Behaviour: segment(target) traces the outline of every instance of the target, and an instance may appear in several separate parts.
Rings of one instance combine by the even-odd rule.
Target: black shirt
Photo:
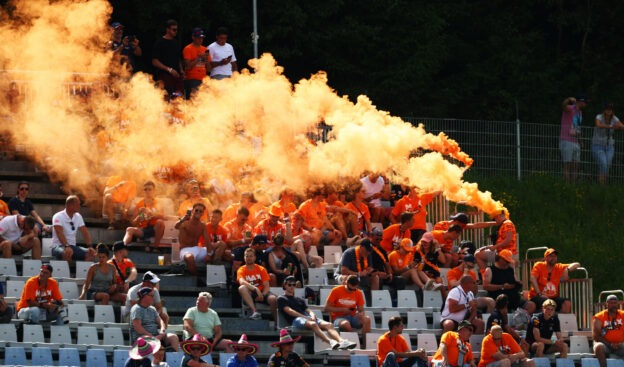
[[[281,354],[281,352],[277,352],[270,356],[268,363],[268,367],[299,367],[304,366],[306,362],[295,352],[290,352],[287,358],[284,358]]]
[[[14,197],[9,200],[8,205],[9,209],[12,215],[14,210],[16,210],[22,215],[26,216],[31,214],[31,213],[34,209],[34,207],[31,201],[30,201],[27,197],[23,203],[19,198],[15,197]]]
[[[490,315],[487,320],[486,327],[486,333],[490,330],[492,326],[497,325],[502,326],[500,327],[504,329],[508,322],[507,321],[507,315],[503,315],[500,311],[500,310],[495,309]]]
[[[155,43],[153,49],[153,53],[152,58],[157,59],[164,65],[173,69],[179,72],[181,52],[180,45],[176,39],[171,39],[171,40],[160,37]],[[159,70],[161,72],[165,71]]]
[[[553,315],[550,319],[546,320],[543,313],[537,313],[532,316],[531,320],[528,325],[526,337],[526,341],[530,344],[535,341],[533,334],[533,329],[537,328],[540,332],[540,335],[542,338],[551,339],[553,332],[561,332],[560,323],[557,314]]]
[[[278,312],[282,312],[287,322],[291,325],[295,318],[283,311],[284,307],[288,306],[295,311],[306,316],[306,312],[307,306],[304,300],[300,298],[293,296],[289,296],[284,294],[277,298],[277,302]]]

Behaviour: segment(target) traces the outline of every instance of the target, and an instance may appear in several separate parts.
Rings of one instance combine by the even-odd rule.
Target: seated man
[[[0,246],[3,258],[9,258],[14,254],[20,255],[32,250],[32,259],[41,259],[41,243],[34,230],[35,224],[34,218],[30,216],[19,215],[10,215],[5,217],[0,220]]]
[[[80,207],[80,200],[76,195],[71,195],[66,198],[65,210],[55,213],[52,219],[53,228],[52,249],[52,254],[57,260],[74,261],[92,261],[95,259],[96,251],[91,245],[91,238],[89,232],[79,211]],[[79,230],[88,248],[88,249],[78,246],[76,238],[77,231]]]
[[[138,291],[142,288],[147,287],[153,289],[154,294],[152,298],[153,301],[152,306],[154,306],[158,312],[158,313],[167,328],[169,321],[169,316],[163,306],[159,292],[158,285],[160,281],[158,276],[150,271],[147,271],[143,276],[141,283],[135,285],[128,290],[125,306],[125,311],[122,315],[125,321],[131,309],[139,300]]]
[[[219,224],[222,219],[222,211],[218,209],[214,209],[210,214],[209,221],[206,225],[206,233],[212,241],[212,247],[207,255],[206,262],[214,264],[223,264],[224,261],[232,261],[232,254],[226,242],[229,237],[229,232],[225,227]]]
[[[263,266],[255,264],[256,258],[255,250],[249,247],[244,254],[245,265],[240,267],[237,271],[236,276],[236,280],[240,285],[238,290],[242,300],[251,309],[252,313],[249,319],[256,320],[262,319],[262,315],[257,311],[255,301],[270,305],[272,315],[276,315],[276,296],[270,293],[270,279],[267,271]]]
[[[462,260],[459,265],[449,270],[446,275],[449,288],[453,288],[459,285],[460,278],[464,275],[470,275],[475,280],[475,286],[472,290],[476,296],[478,288],[477,290],[476,281],[479,279],[477,274],[473,269],[475,269],[476,261],[473,255],[467,254],[462,257]],[[495,304],[494,300],[489,297],[476,297],[477,303],[477,308],[490,314],[494,308]]]
[[[179,230],[180,257],[183,259],[189,272],[194,275],[197,275],[197,268],[196,263],[205,261],[207,254],[207,248],[199,246],[200,237],[203,237],[207,246],[210,245],[210,239],[206,232],[206,225],[200,221],[206,209],[203,203],[197,203],[193,205],[192,214],[183,216],[176,224],[174,228]]]
[[[292,325],[293,329],[306,329],[311,330],[334,350],[339,349],[353,349],[357,344],[340,337],[332,324],[322,319],[318,319],[314,313],[309,309],[305,301],[301,298],[295,296],[295,289],[297,279],[293,276],[289,276],[284,279],[283,286],[284,294],[277,298],[277,304],[278,310],[284,317],[287,323]]]
[[[508,250],[503,250],[495,256],[495,264],[485,269],[483,281],[483,287],[488,293],[488,297],[495,299],[498,295],[503,294],[507,295],[509,302],[509,309],[514,310],[520,307],[525,308],[529,314],[535,311],[535,304],[531,301],[526,302],[520,298],[520,292],[523,284],[516,278],[513,266],[514,262],[512,253]]]
[[[400,224],[393,224],[384,229],[381,242],[381,246],[389,253],[394,250],[398,249],[400,243],[402,239],[406,238],[411,239],[411,229],[414,224],[414,213],[410,212],[404,212],[400,214]]]
[[[109,220],[109,225],[108,229],[114,229],[115,215],[116,208],[121,214],[121,218],[124,220],[128,220],[130,207],[136,195],[136,183],[130,179],[126,180],[121,176],[114,175],[109,177],[105,185],[103,199],[102,217]]]
[[[154,239],[154,248],[158,247],[163,236],[165,228],[164,217],[164,213],[163,209],[155,195],[155,184],[151,181],[147,181],[144,185],[144,190],[145,196],[137,202],[129,216],[133,226],[126,228],[126,232],[123,241],[126,245],[133,241],[134,238],[146,240],[153,237]],[[145,251],[149,251],[150,247],[148,246]]]
[[[370,239],[366,238],[360,241],[370,241],[372,245],[372,251],[371,255],[372,261],[372,265],[375,270],[380,282],[380,286],[383,285],[389,286],[391,294],[396,294],[397,290],[404,290],[407,282],[405,278],[399,275],[397,276],[393,275],[393,270],[389,261],[389,254],[380,246],[382,231],[377,227],[372,230]]]
[[[419,367],[425,367],[428,365],[427,360],[427,353],[423,348],[415,351],[411,351],[405,338],[401,335],[404,328],[403,322],[400,316],[394,316],[389,319],[388,324],[389,331],[379,338],[377,344],[377,354],[378,366],[387,367],[411,367],[415,365]]]
[[[478,367],[535,367],[534,361],[526,357],[526,355],[511,335],[503,332],[502,326],[496,325],[492,327],[490,334],[483,339],[480,360]]]
[[[230,346],[231,340],[222,338],[222,334],[221,321],[217,312],[210,308],[212,300],[212,295],[208,292],[200,292],[197,298],[195,306],[188,309],[185,314],[183,319],[184,325],[184,339],[187,340],[197,334],[199,334],[210,342],[215,350],[223,350],[229,353],[234,351]]]
[[[458,263],[459,258],[458,253],[453,251],[453,245],[455,241],[459,238],[462,232],[462,228],[458,225],[454,225],[446,230],[435,230],[431,231],[434,238],[440,245],[441,249],[445,255],[446,260],[444,266],[448,268],[456,266]]]
[[[556,307],[556,302],[548,298],[542,305],[542,312],[534,314],[529,322],[526,335],[526,339],[530,346],[531,352],[533,352],[535,357],[541,357],[545,354],[553,354],[560,351],[560,358],[567,358],[568,347],[562,338],[560,323],[555,311]],[[553,333],[556,333],[556,341],[553,337]]]
[[[465,320],[459,323],[457,332],[453,331],[448,331],[443,334],[441,338],[439,347],[432,359],[432,363],[433,367],[462,367],[467,365],[471,367],[476,367],[472,350],[469,340],[474,330],[474,326],[469,322]]]
[[[472,292],[475,282],[473,278],[469,275],[463,275],[460,280],[460,284],[451,290],[448,294],[441,316],[441,324],[444,331],[451,331],[455,330],[461,321],[466,320],[472,324],[476,333],[482,334],[484,330],[484,322],[477,318],[477,302]]]
[[[364,307],[365,305],[364,295],[359,289],[359,278],[355,275],[348,275],[343,283],[334,287],[329,294],[322,312],[329,312],[335,327],[344,331],[352,331],[355,329],[361,329],[363,335],[370,331],[371,320],[365,313]]]
[[[529,352],[529,346],[525,339],[524,339],[517,333],[515,329],[509,326],[508,321],[508,308],[507,310],[508,299],[505,294],[500,294],[495,301],[495,308],[486,321],[486,329],[485,333],[488,334],[490,330],[493,326],[500,326],[504,332],[512,336],[514,340],[518,343],[523,351],[524,351],[527,356]]]
[[[312,187],[308,193],[309,199],[300,204],[297,214],[298,213],[305,219],[302,225],[303,229],[313,232],[320,230],[322,234],[321,238],[319,240],[319,245],[340,245],[343,239],[342,234],[330,221],[327,215],[327,211],[326,204],[323,199],[324,192],[322,187]]]
[[[188,216],[191,211],[194,210],[196,204],[202,204],[204,208],[200,220],[205,223],[208,221],[208,214],[212,209],[212,205],[209,199],[202,197],[201,194],[199,184],[197,181],[193,180],[190,187],[190,197],[181,203],[177,213],[179,217]]]
[[[403,238],[400,243],[397,249],[391,252],[388,256],[389,262],[394,276],[400,276],[406,279],[409,284],[414,284],[424,290],[438,290],[443,287],[443,283],[436,283],[425,274],[420,268],[420,264],[414,260],[413,253],[415,249],[410,238]]]
[[[39,275],[32,277],[26,281],[24,288],[17,306],[17,317],[29,323],[36,323],[55,320],[57,325],[62,325],[64,322],[61,312],[63,306],[62,295],[59,289],[58,282],[52,278],[52,273],[53,269],[51,265],[46,263],[41,266]]]
[[[494,215],[493,218],[499,227],[497,234],[495,245],[481,247],[475,254],[476,259],[483,277],[486,268],[488,264],[496,261],[495,256],[504,250],[508,250],[511,254],[512,258],[518,254],[517,239],[517,234],[515,226],[509,218],[508,220],[509,214],[506,210],[502,210]]]
[[[163,343],[170,346],[175,351],[179,351],[180,346],[178,337],[175,333],[166,333],[166,326],[164,322],[153,305],[154,290],[150,287],[141,287],[137,293],[139,298],[138,303],[131,307],[130,316],[130,343],[134,343],[138,337],[143,336],[153,337],[159,340]]]
[[[371,242],[369,240],[363,241],[362,240],[359,245],[349,248],[344,251],[339,264],[334,275],[338,284],[343,284],[345,279],[353,274],[359,278],[359,284],[372,290],[376,290],[380,289],[380,283],[378,274],[373,266],[371,253],[373,251]]]
[[[244,247],[252,242],[252,227],[247,223],[249,218],[250,212],[246,207],[242,206],[235,213],[236,217],[231,220],[226,222],[223,226],[228,232],[228,236],[226,242],[228,249],[234,253],[236,248]]]
[[[593,349],[596,356],[600,363],[600,367],[607,367],[606,359],[609,354],[615,354],[620,358],[624,357],[624,311],[619,309],[620,305],[616,295],[612,294],[607,297],[606,302],[607,309],[600,312],[594,315],[592,326],[593,344]]]
[[[557,259],[558,251],[552,248],[548,248],[544,254],[544,261],[540,261],[535,263],[532,269],[530,278],[531,284],[530,296],[532,301],[536,304],[541,304],[547,299],[553,299],[556,303],[558,307],[556,311],[560,313],[571,313],[571,303],[569,299],[559,297],[559,287],[561,281],[567,281],[569,278],[569,271],[573,271],[580,267],[580,263],[576,262],[568,264],[557,263]]]

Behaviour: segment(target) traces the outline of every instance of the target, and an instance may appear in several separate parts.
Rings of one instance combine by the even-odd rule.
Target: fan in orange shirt
[[[392,251],[388,256],[388,260],[390,264],[394,276],[401,276],[407,280],[411,284],[415,284],[420,288],[426,290],[434,290],[436,291],[443,287],[443,283],[436,283],[423,272],[419,263],[414,261],[414,257],[413,253],[416,251],[410,238],[403,238],[400,243],[397,250]]]
[[[368,233],[372,230],[371,221],[371,214],[368,206],[364,201],[364,197],[366,192],[361,183],[358,185],[354,186],[352,192],[353,200],[346,204],[346,208],[356,213],[356,221],[352,223],[349,231],[352,236],[359,235],[363,233]]]
[[[491,329],[491,333],[483,339],[480,357],[480,361],[477,367],[498,367],[507,366],[530,367],[535,367],[533,359],[528,359],[518,344],[510,334],[504,332],[500,325],[494,325]]]
[[[452,225],[449,229],[445,231],[439,230],[435,230],[431,232],[435,239],[440,245],[441,250],[445,253],[445,262],[444,267],[450,268],[456,266],[458,263],[459,257],[458,253],[452,250],[454,242],[459,238],[462,232],[462,228],[458,225]]]
[[[600,363],[600,367],[607,367],[606,358],[611,353],[616,354],[621,358],[624,354],[624,311],[620,310],[620,302],[615,294],[611,294],[606,299],[606,303],[607,309],[599,312],[594,315],[592,326],[593,344],[593,350]]]
[[[418,187],[411,187],[408,195],[404,196],[396,202],[390,216],[391,223],[395,223],[399,222],[399,217],[402,212],[414,212],[414,224],[411,230],[412,241],[416,244],[427,230],[426,221],[427,212],[425,207],[432,202],[441,192],[437,192],[418,194]]]
[[[304,219],[303,228],[312,232],[316,229],[323,231],[323,236],[320,240],[323,245],[339,245],[343,240],[341,232],[334,227],[327,217],[326,205],[323,199],[324,192],[322,187],[314,187],[309,190],[308,196],[311,198],[302,203],[297,211]]]
[[[114,223],[115,219],[114,215],[115,209],[121,211],[122,219],[127,220],[129,216],[128,212],[133,201],[136,196],[136,184],[133,180],[125,178],[121,176],[110,176],[105,184],[102,209],[103,217],[108,219],[109,223],[108,229],[110,230],[114,229]]]
[[[572,271],[580,267],[580,263],[576,262],[568,264],[557,263],[557,259],[558,251],[552,248],[548,248],[544,254],[544,261],[536,262],[531,270],[530,283],[531,281],[530,299],[536,304],[541,304],[548,298],[555,300],[557,307],[556,311],[560,313],[571,313],[571,304],[570,300],[559,296],[559,287],[561,281],[567,281],[569,278],[569,271]]]
[[[496,243],[493,245],[482,247],[474,254],[482,274],[488,263],[494,262],[496,254],[506,249],[508,250],[517,258],[518,251],[517,244],[517,236],[515,227],[512,221],[508,219],[509,214],[505,209],[495,214],[494,219],[499,227]]]
[[[206,207],[200,219],[202,222],[206,223],[208,219],[208,213],[212,211],[213,209],[212,203],[206,198],[202,197],[201,194],[199,184],[195,181],[190,188],[191,192],[191,196],[180,204],[177,214],[181,217],[187,215],[188,211],[193,209],[194,204],[201,203]]]
[[[221,210],[215,208],[210,215],[209,221],[206,225],[206,234],[210,237],[212,248],[207,250],[206,263],[220,264],[224,261],[232,261],[232,254],[227,245],[226,242],[229,238],[229,232],[225,227],[220,225],[222,214]],[[201,237],[200,242],[200,246],[205,243]]]
[[[448,331],[442,335],[438,349],[432,358],[432,362],[433,366],[461,367],[468,365],[471,367],[476,367],[472,350],[469,340],[474,331],[474,327],[468,320],[464,320],[459,323],[457,332],[453,331]],[[460,351],[463,356],[463,361],[459,361]]]
[[[228,206],[223,213],[223,218],[221,224],[232,220],[236,215],[237,211],[240,207],[244,207],[249,211],[248,224],[253,228],[260,220],[264,219],[265,207],[260,204],[256,199],[252,192],[243,192],[240,197],[240,201],[238,203],[234,203]]]
[[[393,224],[389,226],[383,230],[383,234],[381,242],[381,246],[387,253],[391,252],[398,247],[401,240],[405,238],[411,238],[411,231],[410,229],[413,225],[414,220],[413,218],[414,214],[410,212],[403,212],[400,216],[401,220],[401,224]]]

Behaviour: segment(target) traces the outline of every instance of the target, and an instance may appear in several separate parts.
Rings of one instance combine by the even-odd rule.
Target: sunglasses
[[[286,286],[291,287],[291,286],[294,287],[296,286],[296,283],[287,283]]]
[[[191,347],[190,350],[195,351],[200,351],[204,348],[202,347]]]
[[[29,191],[29,188],[27,187],[21,187],[20,186],[19,191]]]
[[[201,209],[195,209],[194,211],[198,213],[202,213],[205,211]]]
[[[75,230],[75,226],[73,222],[74,221],[70,221],[69,223],[71,227],[72,232],[73,231]]]

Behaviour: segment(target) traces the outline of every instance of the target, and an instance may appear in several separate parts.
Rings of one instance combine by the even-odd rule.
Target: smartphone
[[[188,209],[186,213],[186,216],[189,217],[191,216],[192,210],[190,209]]]

